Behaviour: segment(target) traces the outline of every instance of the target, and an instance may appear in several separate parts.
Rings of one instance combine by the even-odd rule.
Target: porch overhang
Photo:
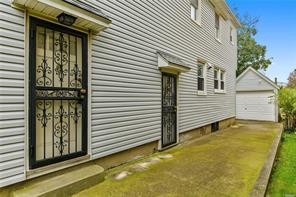
[[[186,65],[181,59],[172,55],[161,51],[157,51],[158,59],[158,67],[160,71],[165,72],[172,72],[178,74],[182,73],[183,72],[189,72],[191,68]]]
[[[110,26],[111,20],[99,9],[89,4],[85,3],[85,1],[63,0],[11,0],[13,6],[17,8],[27,10],[32,13],[49,18],[54,21],[58,23],[57,16],[63,13],[68,14],[77,18],[77,19],[73,25],[75,27],[86,30],[90,30],[96,33],[101,31]]]

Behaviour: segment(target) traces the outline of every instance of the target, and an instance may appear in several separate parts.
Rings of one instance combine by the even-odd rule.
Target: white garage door
[[[275,114],[275,108],[274,93],[270,91],[266,92],[237,92],[236,101],[236,115],[237,119],[256,120],[272,121],[276,121]]]

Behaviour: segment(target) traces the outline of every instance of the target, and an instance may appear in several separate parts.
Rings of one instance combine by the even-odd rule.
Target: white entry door
[[[236,101],[236,118],[238,119],[253,120],[272,121],[276,121],[276,113],[275,100],[273,91],[264,91],[262,92],[237,92]]]

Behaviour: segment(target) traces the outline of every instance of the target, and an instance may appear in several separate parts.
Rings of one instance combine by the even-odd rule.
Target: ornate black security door
[[[30,72],[30,94],[29,116],[30,134],[29,140],[30,148],[30,168],[35,168],[62,161],[87,154],[87,56],[87,35],[82,33],[40,20],[34,18],[30,18],[30,58],[29,62]]]
[[[162,78],[162,147],[165,147],[173,144],[177,142],[177,128],[176,124],[177,114],[177,87],[176,75],[166,74],[168,73],[163,73]]]

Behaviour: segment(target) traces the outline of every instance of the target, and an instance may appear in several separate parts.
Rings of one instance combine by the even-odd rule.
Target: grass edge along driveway
[[[272,173],[267,193],[267,196],[277,197],[288,196],[296,196],[296,134],[294,133],[283,133],[281,144],[279,150]]]

